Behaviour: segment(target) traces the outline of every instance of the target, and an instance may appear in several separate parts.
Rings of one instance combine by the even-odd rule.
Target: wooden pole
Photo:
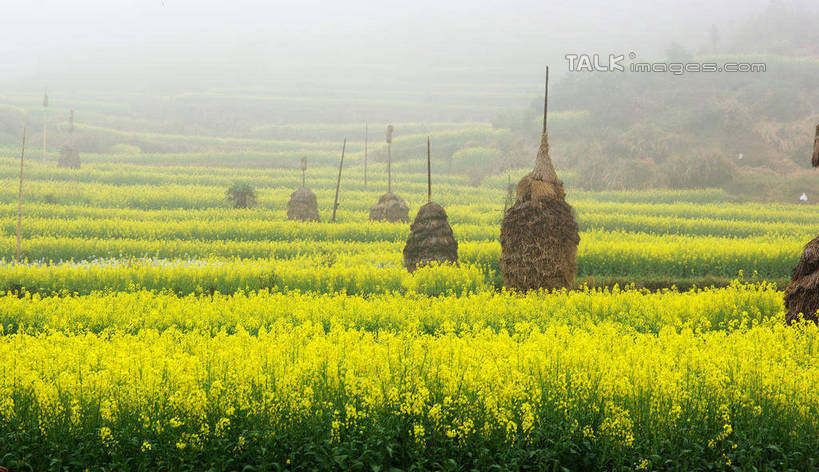
[[[336,222],[336,211],[338,207],[338,199],[341,179],[343,164],[344,157],[346,146],[346,136],[344,140],[339,168],[337,184],[333,208],[332,222]]]
[[[47,115],[48,107],[48,97],[47,90],[44,94],[43,105],[44,116],[43,129],[43,143],[42,156],[42,160],[44,163],[46,159],[47,143],[47,123],[48,113]]]
[[[24,127],[23,131],[22,146],[20,162],[19,183],[18,197],[17,230],[16,261],[19,265],[21,261],[21,233],[22,211],[23,174],[23,168],[26,134],[26,130]]]
[[[392,136],[394,129],[391,124],[387,126],[386,138],[388,149],[387,169],[388,177],[388,193],[391,193],[391,148]]]
[[[429,136],[427,136],[427,203],[432,202],[432,160],[429,156]]]
[[[42,161],[45,162],[46,160],[47,138],[47,109],[44,109],[44,113],[43,136],[43,140]]]
[[[548,95],[549,73],[549,68],[547,65],[546,69],[545,88],[544,100],[543,123],[543,133],[547,133],[547,122],[548,100]]]
[[[814,148],[814,151],[812,161],[812,165],[815,167],[819,167],[819,124],[817,124],[816,129]]]
[[[364,147],[364,185],[366,191],[367,189],[367,176],[368,154],[368,124],[365,120],[365,134],[364,138],[365,142]]]

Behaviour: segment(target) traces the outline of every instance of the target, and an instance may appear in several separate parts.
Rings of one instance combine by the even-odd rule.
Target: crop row
[[[0,334],[26,333],[31,334],[54,331],[77,334],[86,333],[124,332],[136,334],[143,330],[164,331],[174,329],[215,334],[221,332],[232,334],[243,330],[253,335],[282,323],[322,325],[326,330],[354,328],[369,331],[396,331],[421,334],[476,333],[488,328],[496,332],[528,332],[533,326],[543,329],[555,324],[588,327],[607,322],[615,322],[627,329],[642,333],[658,333],[664,329],[729,330],[755,324],[777,323],[784,317],[782,295],[772,284],[743,284],[736,282],[725,288],[700,289],[684,292],[670,290],[651,292],[616,288],[520,294],[487,291],[462,295],[423,296],[416,293],[405,294],[389,293],[364,297],[337,293],[276,292],[258,291],[224,294],[179,296],[147,291],[103,293],[59,298],[10,294],[0,295]]]
[[[56,262],[73,255],[77,261],[103,257],[115,259],[78,263],[6,264],[0,271],[0,289],[24,288],[43,294],[70,292],[88,293],[95,290],[169,290],[180,294],[213,292],[232,293],[241,290],[296,290],[327,293],[340,292],[362,294],[415,291],[426,294],[457,293],[482,291],[500,284],[498,262],[500,250],[498,242],[466,242],[459,245],[460,267],[432,267],[411,275],[404,270],[401,261],[402,243],[368,243],[293,241],[226,242],[106,240],[46,238],[27,241],[27,256]],[[593,232],[584,234],[578,254],[578,282],[600,283],[608,279],[641,283],[660,281],[670,284],[677,280],[709,281],[737,278],[739,274],[781,282],[787,278],[800,253],[802,242],[654,236],[634,234]],[[8,237],[2,242],[8,255],[13,251],[14,240]],[[156,259],[135,259],[147,255]]]
[[[570,197],[569,201],[578,214],[619,214],[623,215],[696,220],[724,221],[728,226],[734,222],[771,223],[787,226],[786,230],[791,230],[795,226],[819,226],[819,207],[771,204],[763,206],[747,203],[719,203],[709,204],[681,202],[672,203],[620,202],[600,200],[593,194],[582,192]],[[289,197],[289,189],[270,190],[270,195],[264,195],[262,206],[249,211],[237,212],[224,206],[224,202],[213,201],[214,206],[196,210],[173,208],[157,210],[109,206],[93,206],[52,202],[26,201],[24,215],[45,218],[117,218],[126,220],[157,221],[262,219],[269,220],[283,219],[284,204]],[[497,222],[501,212],[500,197],[494,192],[486,191],[482,198],[467,204],[455,203],[456,197],[464,189],[448,187],[448,192],[435,199],[445,205],[451,221],[459,223],[490,224]],[[360,212],[364,218],[368,209],[378,197],[377,192],[354,191],[344,200],[344,211]],[[0,218],[12,218],[16,216],[17,206],[15,202],[0,204]],[[334,192],[318,191],[317,196],[322,211],[325,204],[331,206]],[[57,195],[51,194],[51,200],[57,200]]]
[[[145,470],[196,468],[231,471],[238,463],[268,470],[296,468],[334,470],[411,466],[420,470],[440,468],[447,460],[481,471],[491,463],[536,470],[671,469],[694,470],[811,470],[819,436],[819,353],[816,326],[793,329],[772,321],[715,331],[663,328],[657,334],[639,332],[611,320],[579,326],[569,323],[516,325],[514,333],[474,325],[472,330],[456,332],[445,324],[434,335],[417,330],[361,329],[336,323],[274,321],[251,334],[239,326],[234,332],[127,327],[133,303],[115,296],[97,306],[97,311],[126,327],[98,334],[51,331],[31,335],[21,332],[2,336],[0,347],[0,436],[5,464],[15,470],[83,467]],[[190,310],[170,299],[153,307],[181,324]],[[247,299],[264,313],[267,300]],[[208,314],[207,301],[188,303]],[[314,312],[324,308],[311,301]]]
[[[146,221],[116,217],[45,216],[41,217],[27,217],[22,227],[22,235],[27,239],[35,237],[52,237],[108,239],[231,241],[281,241],[298,239],[322,241],[336,240],[365,242],[406,240],[409,224],[368,222],[365,211],[347,210],[337,212],[338,223],[296,223],[287,221],[282,211],[249,214],[245,219],[236,214],[221,218],[217,216],[197,218],[195,213],[176,219]],[[577,220],[581,231],[603,231],[644,233],[666,235],[714,236],[740,238],[767,236],[773,240],[787,238],[807,241],[819,231],[819,224],[804,224],[756,223],[749,221],[728,221],[703,218],[693,219],[610,213],[586,213],[578,214]],[[501,213],[472,213],[468,207],[453,207],[450,221],[456,238],[461,241],[490,241],[498,239]],[[0,236],[16,236],[16,220],[7,217],[0,225]]]

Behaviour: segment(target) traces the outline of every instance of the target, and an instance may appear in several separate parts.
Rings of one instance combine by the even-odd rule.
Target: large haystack
[[[58,167],[63,168],[67,168],[78,169],[81,167],[81,163],[78,150],[70,146],[63,146],[61,150],[60,154],[58,158]]]
[[[786,322],[790,324],[798,319],[800,312],[808,320],[819,322],[819,280],[819,235],[805,246],[803,253],[792,273],[792,280],[785,292],[785,304],[787,309]],[[813,167],[819,167],[819,126],[817,124],[812,162]]]
[[[521,290],[569,288],[573,283],[577,269],[576,259],[577,247],[580,239],[572,208],[566,201],[562,182],[558,179],[549,155],[548,135],[544,130],[534,169],[517,184],[516,202],[506,211],[502,225],[500,239],[502,250],[500,265],[506,288]]]
[[[287,217],[289,220],[302,221],[320,221],[316,196],[312,191],[305,187],[301,187],[292,193],[287,205]]]
[[[415,220],[412,224],[410,234],[403,252],[404,264],[409,272],[413,272],[417,268],[432,262],[458,264],[458,245],[448,221],[447,213],[440,205],[434,202],[429,202],[420,208]]]
[[[401,222],[409,222],[409,209],[405,201],[400,197],[391,192],[387,192],[379,198],[378,202],[370,210],[369,220],[374,221]]]
[[[816,322],[818,321],[819,299],[819,236],[807,244],[801,257],[792,274],[792,280],[785,292],[785,304],[788,311],[786,318],[787,323],[790,324],[795,321],[800,313],[804,315],[804,318]]]

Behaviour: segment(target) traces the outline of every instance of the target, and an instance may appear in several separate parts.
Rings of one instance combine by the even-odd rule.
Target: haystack
[[[58,167],[63,168],[67,168],[78,169],[81,167],[81,163],[78,150],[76,148],[69,146],[62,146],[60,154],[58,158]]]
[[[302,221],[320,221],[316,196],[312,191],[305,187],[301,187],[292,193],[287,205],[287,217],[289,220]]]
[[[317,199],[314,193],[306,187],[307,156],[303,156],[300,161],[300,168],[302,172],[302,186],[292,193],[287,205],[287,217],[289,220],[302,221],[319,221]]]
[[[819,280],[819,235],[805,246],[803,253],[792,273],[792,280],[785,292],[785,304],[787,309],[786,322],[790,324],[798,319],[800,312],[804,317],[804,319],[819,322]],[[819,125],[817,125],[812,163],[814,167],[819,167]]]
[[[412,225],[409,237],[403,251],[404,264],[409,272],[414,272],[417,268],[433,262],[458,264],[458,245],[455,239],[445,211],[439,204],[431,201],[431,162],[428,137],[427,146],[428,193],[427,203],[420,208]]]
[[[566,201],[562,182],[557,178],[549,154],[548,134],[544,133],[534,170],[518,182],[516,201],[507,211],[503,220],[500,237],[502,252],[500,265],[506,287],[520,290],[569,288],[573,283],[577,268],[576,257],[579,234],[572,208]]]
[[[805,246],[803,253],[792,274],[792,281],[785,290],[785,304],[787,309],[786,322],[790,324],[797,319],[799,314],[803,314],[805,319],[817,322],[819,318],[817,314],[819,307],[819,236]]]
[[[388,181],[387,192],[379,198],[377,204],[371,207],[369,220],[374,221],[403,222],[409,222],[409,208],[403,199],[392,192],[391,183],[391,146],[394,129],[392,125],[388,125],[386,132],[387,154],[387,173]]]
[[[369,220],[374,221],[403,222],[409,222],[409,209],[405,201],[400,197],[391,192],[387,192],[379,198],[378,202],[370,210]]]
[[[566,201],[564,188],[555,171],[549,153],[548,134],[546,130],[546,106],[544,106],[544,128],[533,171],[521,179],[516,188],[516,201],[506,212],[502,223],[500,239],[502,249],[500,265],[505,287],[518,290],[571,288],[577,271],[576,255],[580,237],[573,210]]]
[[[458,245],[448,221],[447,213],[440,205],[434,202],[429,202],[421,207],[411,227],[410,234],[403,252],[404,264],[409,272],[414,272],[416,268],[421,267],[431,262],[458,264]]]

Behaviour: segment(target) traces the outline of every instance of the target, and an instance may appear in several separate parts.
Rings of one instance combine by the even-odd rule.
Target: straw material
[[[391,192],[387,192],[379,198],[378,203],[370,209],[370,213],[369,220],[374,221],[403,222],[409,222],[409,208],[403,199]]]
[[[548,135],[544,131],[533,171],[518,182],[516,202],[505,214],[501,229],[501,240],[502,251],[500,264],[505,286],[511,289],[521,290],[571,288],[577,271],[576,255],[580,237],[573,210],[565,200],[565,193],[562,182],[558,179],[549,155]]]
[[[405,266],[409,272],[414,272],[418,268],[433,262],[458,264],[458,245],[455,239],[445,211],[440,205],[434,202],[430,202],[421,207],[411,227],[410,234],[403,252]]]
[[[536,158],[534,168],[530,176],[535,179],[546,182],[560,182],[558,178],[550,157],[550,146],[548,140],[548,133],[544,132],[541,137],[541,141]]]
[[[792,280],[785,292],[785,304],[787,309],[786,322],[790,324],[798,319],[800,313],[804,315],[804,319],[816,322],[819,318],[817,314],[819,307],[819,236],[807,244],[799,261],[793,271]]]
[[[304,186],[292,193],[287,205],[287,217],[289,220],[302,221],[319,221],[319,216],[316,195]]]

